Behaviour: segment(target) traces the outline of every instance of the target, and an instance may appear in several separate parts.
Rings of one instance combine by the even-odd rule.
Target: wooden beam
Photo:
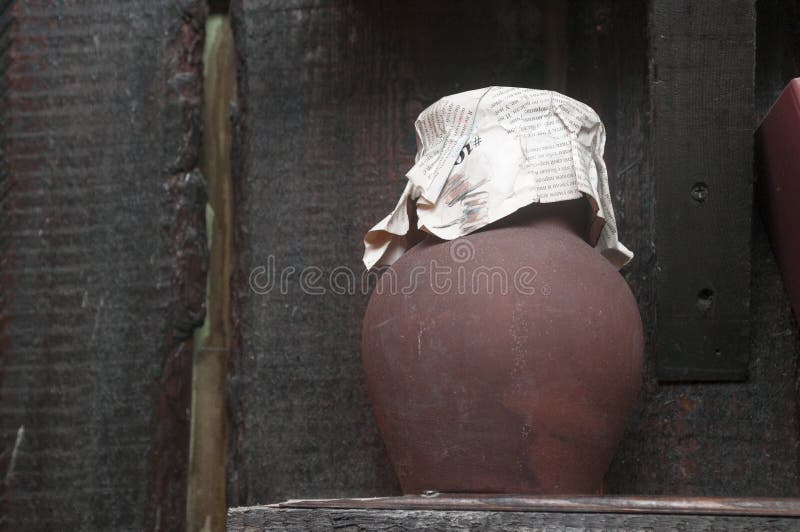
[[[149,0],[95,2],[4,2],[0,17],[2,81],[2,173],[0,177],[0,446],[0,530],[185,530],[192,345],[192,329],[203,321],[205,290],[204,182],[196,169],[200,135],[201,58],[205,3],[197,0],[176,4]]]
[[[693,2],[689,0],[652,0],[651,27],[651,79],[653,172],[655,183],[655,243],[657,260],[655,278],[656,326],[654,343],[657,360],[657,375],[662,380],[702,381],[713,380],[742,380],[747,377],[750,345],[750,254],[753,165],[755,0]]]
[[[224,529],[226,511],[227,429],[227,366],[231,340],[230,286],[232,250],[232,191],[230,157],[232,128],[230,112],[235,100],[235,57],[232,33],[227,15],[210,15],[207,22],[204,56],[204,81],[203,138],[200,167],[208,186],[207,228],[209,247],[209,267],[207,289],[206,317],[203,326],[195,331],[192,394],[192,423],[187,506],[187,532]]]
[[[781,531],[796,530],[800,522],[800,499],[763,499],[643,497],[548,497],[470,494],[466,495],[433,495],[359,499],[289,501],[275,505],[232,508],[228,515],[228,530],[232,532],[270,530],[330,529],[351,527],[366,531],[391,529],[395,530],[436,529],[459,530],[490,529],[544,529],[556,532],[610,529],[623,531],[654,530],[754,530],[767,529]]]
[[[353,499],[329,499],[291,500],[268,506],[273,508],[338,509],[430,510],[498,511],[572,512],[697,515],[732,515],[800,517],[800,498],[683,497],[667,496],[648,497],[644,496],[541,496],[490,494],[433,494]]]

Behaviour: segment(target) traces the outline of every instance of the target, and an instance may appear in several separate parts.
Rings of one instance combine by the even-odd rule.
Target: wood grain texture
[[[468,511],[323,509],[280,509],[268,507],[236,508],[229,511],[228,532],[255,532],[265,530],[298,531],[313,530],[339,530],[366,531],[391,530],[402,531],[411,530],[450,531],[473,530],[504,530],[568,532],[607,530],[626,532],[653,531],[653,532],[690,530],[694,532],[767,530],[778,532],[796,530],[800,521],[796,518],[737,516],[689,516],[642,514],[637,515],[623,514]]]
[[[757,12],[756,79],[756,115],[758,124],[762,120],[783,89],[792,78],[800,76],[800,0],[758,0],[756,4]]]
[[[396,491],[363,395],[357,349],[364,298],[330,297],[321,309],[318,298],[302,295],[254,295],[246,289],[250,270],[263,263],[275,244],[295,257],[282,265],[313,265],[306,256],[321,258],[326,269],[342,257],[357,267],[362,233],[393,204],[415,153],[411,125],[418,111],[442,95],[493,83],[538,87],[544,76],[537,10],[502,3],[489,9],[473,3],[438,3],[434,6],[356,3],[333,7],[329,4],[290,4],[284,12],[267,3],[240,2],[235,5],[240,79],[254,86],[240,89],[234,160],[239,223],[235,351],[231,361],[230,396],[232,415],[229,504],[260,503],[301,496],[387,495]],[[796,349],[790,311],[761,225],[753,227],[749,380],[739,384],[659,384],[652,341],[648,346],[640,401],[606,479],[606,493],[730,496],[798,496],[796,396]],[[638,300],[647,338],[653,339],[656,261],[654,180],[651,162],[648,4],[639,1],[583,0],[569,3],[567,94],[596,108],[607,128],[606,163],[621,236],[637,257],[622,271]],[[790,58],[773,65],[759,62],[758,101],[768,101],[767,92],[779,92],[796,62]],[[764,0],[771,18],[787,40],[798,33],[784,5]],[[307,130],[314,131],[312,140],[323,146],[329,130],[341,136],[321,154],[310,150]],[[431,13],[448,22],[446,33],[435,36],[436,22],[424,22]],[[319,230],[327,220],[339,220],[339,234]],[[335,110],[313,100],[337,94]],[[289,227],[290,213],[300,210],[304,223]],[[282,136],[273,134],[276,124],[296,128]],[[279,173],[268,170],[267,161],[279,161]],[[331,415],[345,423],[328,430]],[[323,62],[315,61],[314,49],[326,51]],[[482,35],[481,47],[472,46],[472,35]],[[287,185],[275,180],[275,176],[292,176]],[[758,53],[769,56],[768,44]]]
[[[204,55],[204,76],[203,141],[199,166],[207,182],[210,217],[207,221],[209,249],[206,317],[203,326],[195,331],[193,342],[194,350],[190,462],[188,474],[187,531],[224,529],[226,514],[227,428],[227,366],[231,340],[231,310],[232,212],[231,155],[232,126],[230,112],[235,96],[235,57],[233,39],[227,15],[212,15],[207,19]]]
[[[237,215],[241,229],[237,246],[240,271],[236,284],[237,326],[240,348],[231,380],[235,420],[231,504],[273,501],[292,496],[336,496],[398,492],[397,484],[378,435],[365,394],[359,351],[361,324],[367,298],[359,283],[355,294],[310,295],[302,291],[297,277],[305,266],[320,267],[325,288],[335,267],[345,266],[360,276],[363,234],[394,207],[416,152],[412,123],[422,109],[444,95],[490,85],[540,86],[542,73],[539,13],[534,5],[448,2],[296,2],[243,1],[234,3],[234,29],[242,62],[239,81],[241,174],[233,176],[238,190]],[[296,270],[284,294],[277,285],[269,294],[256,294],[247,286],[247,276],[258,266],[266,267],[273,256],[277,271],[291,266]]]
[[[646,166],[638,178],[642,181],[640,199],[631,194],[622,210],[620,226],[627,231],[637,257],[626,275],[638,299],[650,344],[647,349],[643,385],[638,405],[616,457],[606,478],[607,493],[733,496],[798,496],[796,396],[795,385],[797,349],[793,336],[792,317],[763,227],[757,219],[752,228],[752,269],[749,281],[752,294],[749,319],[751,327],[749,377],[745,383],[683,384],[658,384],[652,340],[655,265],[653,260],[657,245],[653,240],[653,220],[641,215],[630,218],[630,214],[653,212],[652,186],[652,172]],[[781,46],[770,46],[774,31],[790,36],[796,20],[770,12],[763,18],[761,8],[776,9],[772,2],[759,2],[759,24],[770,18],[774,23],[759,31],[759,57],[780,53]],[[767,101],[766,93],[779,91],[783,84],[775,66],[759,59],[757,83],[759,89],[757,101]],[[622,181],[630,183],[628,190],[636,190],[636,173]],[[637,132],[620,126],[619,131]],[[635,227],[624,224],[637,222]],[[777,21],[787,28],[783,31]]]
[[[786,498],[724,498],[663,496],[659,497],[631,496],[552,496],[489,494],[469,493],[461,494],[443,493],[353,499],[333,499],[291,500],[269,506],[277,508],[332,509],[431,510],[572,512],[694,515],[739,515],[769,517],[789,517],[800,518],[800,499]]]
[[[703,2],[653,0],[651,25],[652,61],[651,72],[653,171],[655,183],[655,242],[657,253],[655,279],[655,304],[656,322],[654,344],[660,380],[707,381],[744,380],[747,376],[750,341],[750,222],[752,209],[755,41],[755,1]]]
[[[200,134],[201,59],[204,11],[202,2],[113,1],[68,3],[10,1],[2,7],[2,193],[0,223],[2,301],[0,311],[0,443],[5,456],[0,524],[7,530],[182,530],[185,512],[192,329],[202,321],[205,279],[204,182],[195,168]]]
[[[751,356],[748,381],[743,383],[687,384],[660,385],[656,379],[654,359],[650,355],[646,362],[643,388],[638,405],[616,457],[606,478],[607,493],[713,496],[798,496],[797,435],[795,383],[797,351],[790,308],[762,225],[757,219],[753,231],[752,270],[752,321]]]

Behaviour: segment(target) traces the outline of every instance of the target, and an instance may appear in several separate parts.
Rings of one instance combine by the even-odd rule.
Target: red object
[[[364,321],[362,351],[365,373],[378,425],[404,493],[419,493],[426,491],[549,494],[598,494],[634,404],[641,380],[643,333],[636,301],[620,273],[579,235],[586,224],[584,199],[529,206],[485,229],[448,243],[430,237],[407,252],[381,278],[371,298]],[[495,275],[508,281],[506,290]],[[529,284],[519,282],[527,271]],[[490,271],[494,288],[488,289]]]
[[[800,78],[795,78],[786,87],[763,121],[756,134],[756,143],[760,153],[760,175],[757,190],[762,216],[765,221],[774,253],[795,314],[800,316],[800,217],[797,212],[800,201]]]

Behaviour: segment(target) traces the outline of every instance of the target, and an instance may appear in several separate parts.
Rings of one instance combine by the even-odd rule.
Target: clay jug
[[[451,242],[430,237],[413,247],[380,277],[370,300],[363,325],[362,354],[369,392],[380,431],[404,493],[419,493],[424,491],[541,494],[596,494],[625,429],[640,386],[643,344],[643,333],[637,305],[627,285],[615,267],[586,242],[587,202],[583,200],[531,205],[481,230]]]

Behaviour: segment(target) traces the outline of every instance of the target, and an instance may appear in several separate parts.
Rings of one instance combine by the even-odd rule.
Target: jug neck
[[[587,199],[583,197],[578,199],[547,203],[536,203],[528,205],[501,219],[487,226],[481,230],[511,227],[523,227],[552,228],[571,233],[588,242],[589,236],[590,207]]]

